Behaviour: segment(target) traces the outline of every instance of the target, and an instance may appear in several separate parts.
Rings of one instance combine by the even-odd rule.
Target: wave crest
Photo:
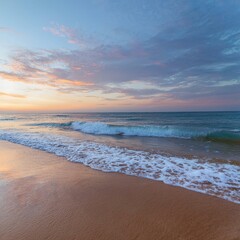
[[[101,135],[123,135],[130,136],[163,137],[170,137],[189,138],[198,136],[198,132],[193,130],[189,130],[182,128],[182,129],[172,126],[162,126],[146,125],[132,126],[114,125],[108,124],[101,122],[72,122],[71,127],[75,130],[90,134]]]
[[[240,143],[240,131],[236,130],[237,131],[216,130],[202,129],[194,129],[189,127],[163,126],[150,125],[136,126],[131,126],[113,125],[100,122],[72,122],[70,126],[72,129],[86,133],[90,134],[99,135],[121,135],[132,136],[155,137],[173,137],[177,138],[198,139],[208,140],[212,141],[230,143]]]
[[[70,128],[73,130],[78,131],[89,134],[98,135],[129,136],[152,137],[166,137],[192,139],[196,139],[210,141],[229,143],[240,144],[240,130],[237,129],[233,130],[221,130],[198,128],[182,126],[164,125],[160,126],[154,125],[139,125],[135,126],[129,125],[130,126],[120,125],[115,125],[109,124],[102,122],[86,122],[74,121],[76,122],[52,123],[46,123],[48,122],[30,124],[30,126],[41,126],[63,128]]]

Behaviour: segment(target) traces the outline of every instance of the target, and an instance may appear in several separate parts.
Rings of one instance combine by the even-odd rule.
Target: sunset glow
[[[106,0],[78,1],[22,1],[2,0],[0,11],[0,110],[5,112],[20,111],[64,112],[69,111],[192,111],[215,110],[240,110],[240,80],[239,76],[240,60],[239,54],[240,50],[240,19],[240,5],[239,1],[138,1],[110,1]],[[204,9],[209,9],[207,14]]]

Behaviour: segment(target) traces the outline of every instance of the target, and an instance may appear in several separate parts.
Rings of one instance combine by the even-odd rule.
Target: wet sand
[[[50,154],[11,143],[0,141],[0,240],[76,240],[80,239],[87,240],[91,239],[98,240],[123,240],[150,239],[179,240],[222,240],[240,240],[240,205],[218,198],[167,185],[160,182],[113,173],[105,173],[91,169],[80,164],[69,162],[63,158]]]

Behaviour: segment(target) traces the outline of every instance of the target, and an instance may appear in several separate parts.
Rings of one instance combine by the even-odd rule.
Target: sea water
[[[20,144],[52,153],[64,157],[70,161],[78,162],[95,169],[107,172],[117,172],[161,181],[167,184],[183,187],[188,189],[223,198],[240,204],[240,112],[184,112],[179,113],[95,113],[27,114],[0,114],[0,139]]]

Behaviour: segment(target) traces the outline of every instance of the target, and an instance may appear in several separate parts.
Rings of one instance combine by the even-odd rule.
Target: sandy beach
[[[72,163],[61,157],[7,142],[0,141],[0,240],[55,240],[101,239],[105,240],[112,239],[131,239],[200,240],[235,240],[240,239],[240,205],[225,200],[191,191],[185,189],[164,184],[160,182],[113,173],[105,173],[91,169],[80,164]]]

